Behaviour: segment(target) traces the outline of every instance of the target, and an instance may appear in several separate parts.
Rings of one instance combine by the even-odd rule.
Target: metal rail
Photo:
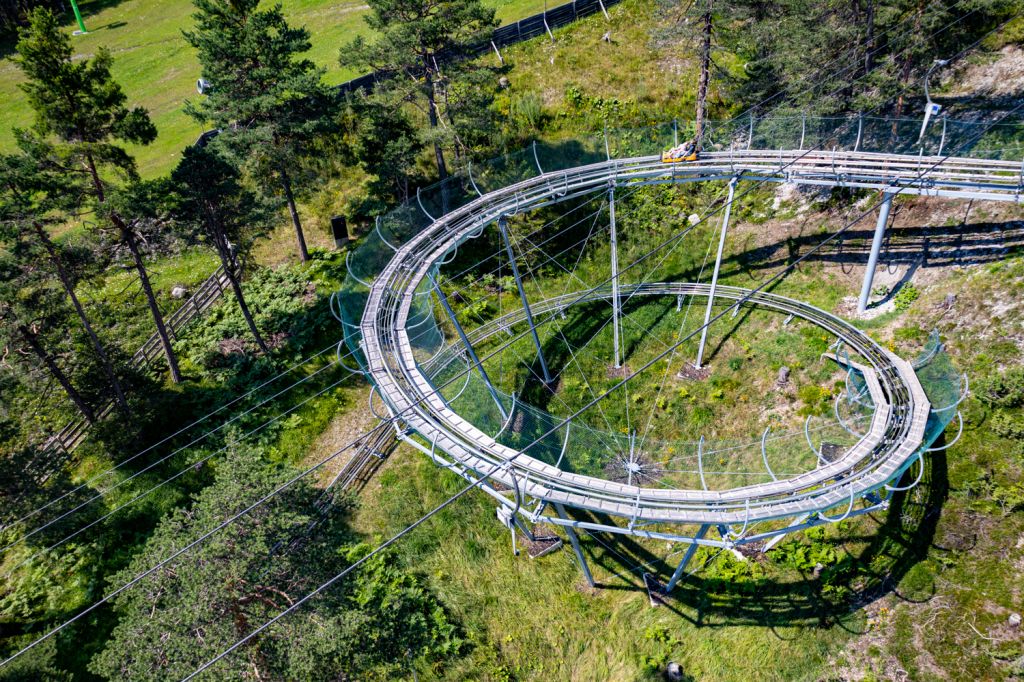
[[[733,178],[741,172],[745,179],[815,185],[858,187],[923,195],[1019,201],[1020,188],[1019,164],[999,161],[952,158],[922,177],[922,157],[864,152],[811,153],[796,151],[752,151],[710,152],[694,163],[663,164],[658,157],[619,159],[541,175],[485,195],[444,216],[400,248],[371,287],[361,325],[362,347],[370,375],[392,413],[401,415],[407,427],[469,469],[481,471],[500,463],[504,468],[494,477],[506,485],[518,484],[526,494],[539,500],[599,511],[636,522],[667,522],[677,524],[738,524],[815,514],[877,491],[901,475],[914,460],[922,445],[930,405],[912,367],[842,320],[806,304],[783,297],[720,286],[713,296],[732,302],[750,296],[748,303],[802,318],[836,335],[864,359],[865,376],[877,408],[867,435],[842,458],[799,476],[723,491],[649,489],[565,472],[498,443],[448,408],[416,362],[406,329],[415,292],[437,262],[498,218],[600,191],[611,184],[665,184]],[[641,287],[645,294],[711,296],[706,284],[660,284]],[[582,299],[579,294],[533,304],[535,315]],[[609,297],[612,292],[599,290],[587,294],[592,298]]]

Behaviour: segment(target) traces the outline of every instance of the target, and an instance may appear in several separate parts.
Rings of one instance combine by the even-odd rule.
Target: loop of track
[[[492,478],[537,499],[606,513],[635,522],[663,522],[679,524],[742,524],[823,512],[879,490],[898,478],[920,456],[930,405],[911,364],[892,354],[848,323],[818,308],[783,296],[719,285],[715,298],[770,309],[807,320],[840,339],[860,359],[854,368],[863,373],[876,407],[866,435],[840,459],[798,476],[720,491],[645,488],[567,472],[500,444],[450,409],[414,357],[407,328],[414,298],[435,267],[454,249],[503,215],[510,215],[598,191],[610,185],[677,183],[731,178],[742,171],[746,177],[775,181],[865,187],[913,194],[959,196],[962,192],[995,194],[1007,201],[1018,188],[1019,168],[1006,162],[951,159],[932,174],[919,178],[920,157],[864,153],[815,154],[793,164],[791,156],[799,152],[730,152],[706,155],[695,163],[664,165],[655,157],[611,161],[541,175],[490,193],[441,217],[399,249],[371,287],[360,329],[368,373],[391,412],[400,415],[407,428],[469,470],[494,473]],[[620,294],[709,296],[708,284],[660,283],[621,288]],[[572,303],[609,297],[610,290],[601,288],[534,302],[534,315],[555,314]],[[469,332],[475,342],[519,322],[523,311],[516,311]],[[434,368],[447,361],[443,355],[429,361]]]

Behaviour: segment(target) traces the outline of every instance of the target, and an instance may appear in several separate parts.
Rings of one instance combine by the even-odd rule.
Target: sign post
[[[79,27],[79,30],[73,32],[73,35],[84,35],[88,33],[81,14],[77,5],[76,0],[69,0]]]

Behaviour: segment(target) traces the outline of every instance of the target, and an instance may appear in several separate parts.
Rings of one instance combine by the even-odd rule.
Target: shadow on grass
[[[717,554],[699,554],[662,607],[698,627],[757,626],[773,629],[792,626],[824,628],[841,627],[852,632],[862,632],[856,612],[890,593],[903,600],[913,602],[927,601],[931,595],[901,594],[898,587],[912,567],[925,558],[935,538],[935,532],[948,489],[947,462],[942,450],[928,456],[922,482],[910,491],[893,493],[888,510],[874,513],[855,523],[845,523],[837,537],[817,541],[833,545],[839,560],[821,571],[770,570],[779,577],[716,577],[712,562]],[[601,589],[647,592],[642,574],[645,569],[665,584],[676,567],[629,536],[597,534],[583,537],[584,549]],[[770,550],[767,555],[757,554],[746,560],[773,565]],[[860,552],[850,545],[868,543]],[[874,527],[855,535],[864,526]],[[904,485],[913,479],[905,476]]]

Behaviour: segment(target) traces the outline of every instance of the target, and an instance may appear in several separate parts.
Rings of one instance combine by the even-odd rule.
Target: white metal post
[[[503,420],[507,419],[508,415],[500,400],[499,396],[463,329],[456,317],[443,291],[431,274],[430,279],[441,303],[461,340],[471,360],[480,374],[488,390],[497,406]]]
[[[590,586],[594,587],[595,583],[584,555],[581,548],[577,534],[571,524],[565,524],[565,528],[571,544],[578,559],[585,577]],[[559,503],[553,503],[559,517],[568,522],[568,517],[565,512],[564,506]]]
[[[695,367],[701,369],[711,314],[727,233],[736,184],[738,180],[738,176],[730,180],[729,184],[727,201],[723,217],[719,244],[708,298]]]
[[[666,594],[671,593],[686,567],[692,559],[698,547],[697,542],[693,542],[688,547],[683,557],[678,565],[665,589]],[[704,537],[710,527],[708,524],[702,524],[693,539],[698,540]]]
[[[893,195],[887,192],[881,205],[867,265],[858,304],[858,314],[866,311],[867,306],[871,291],[874,274],[887,225],[891,207]]]
[[[552,378],[544,356],[542,348],[517,265],[507,229],[507,220],[505,216],[501,216],[497,221],[500,233],[504,241],[512,272],[524,310],[525,316],[531,332],[537,351],[545,384],[549,386],[552,384]]]
[[[619,319],[620,311],[617,250],[617,225],[616,227],[614,183],[608,189],[610,224],[611,262],[612,282],[613,326],[614,366],[617,369],[621,367],[620,348],[620,323]]]

